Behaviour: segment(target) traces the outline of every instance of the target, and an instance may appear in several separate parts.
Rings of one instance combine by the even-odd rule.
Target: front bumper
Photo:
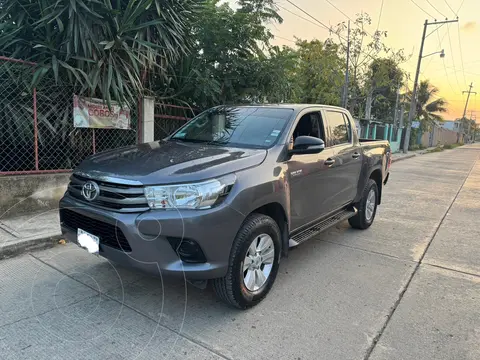
[[[85,220],[93,230],[89,232],[100,237],[100,250],[99,255],[122,265],[135,268],[156,275],[177,275],[196,280],[211,279],[225,276],[227,270],[231,247],[236,235],[245,217],[225,204],[206,210],[173,210],[169,211],[161,210],[148,211],[140,214],[114,212],[95,207],[66,195],[60,202],[60,216],[62,231],[66,239],[77,244],[77,229],[66,225],[66,210],[72,212]],[[206,261],[199,263],[188,263],[181,260],[171,243],[171,239],[190,239],[197,243],[205,256]],[[116,228],[114,236],[118,238],[118,234],[123,234],[121,244],[127,241],[127,246],[113,247],[102,242],[102,234],[106,236],[105,231],[112,228]],[[100,229],[95,234],[95,228],[108,224]],[[77,226],[82,228],[81,219]],[[128,251],[123,251],[128,247]]]

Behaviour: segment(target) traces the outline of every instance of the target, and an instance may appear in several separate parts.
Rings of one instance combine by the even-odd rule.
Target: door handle
[[[352,158],[356,159],[360,157],[360,153],[356,152],[352,155]]]
[[[334,159],[328,158],[330,159],[325,160],[324,164],[328,166],[332,166],[335,162],[335,159]]]

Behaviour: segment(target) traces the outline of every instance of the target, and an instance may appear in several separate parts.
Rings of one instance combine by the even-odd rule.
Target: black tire
[[[349,219],[349,223],[352,228],[359,229],[363,230],[369,228],[372,224],[375,218],[378,202],[378,195],[379,193],[377,183],[373,179],[369,179],[363,190],[361,200],[356,205],[358,212],[355,216]],[[374,207],[373,214],[370,219],[367,218],[366,209],[367,199],[368,195],[372,189],[375,193],[375,203]]]
[[[254,213],[248,216],[244,222],[237,235],[232,246],[227,273],[225,277],[212,280],[213,287],[218,297],[227,304],[240,309],[246,309],[256,305],[268,294],[275,280],[278,270],[281,251],[281,233],[277,224],[271,217],[261,214]],[[265,283],[257,291],[251,291],[244,285],[243,263],[249,247],[252,243],[260,234],[266,234],[270,236],[273,241],[274,247],[274,257],[272,267],[269,275]]]

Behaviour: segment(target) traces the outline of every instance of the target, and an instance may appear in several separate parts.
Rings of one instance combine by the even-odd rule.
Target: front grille
[[[134,186],[109,182],[86,178],[77,174],[73,174],[68,188],[69,195],[79,200],[97,207],[120,212],[141,212],[149,210],[148,204],[144,194],[143,186]],[[87,181],[93,181],[99,186],[100,192],[95,200],[91,201],[87,201],[82,194],[82,188]]]
[[[126,238],[121,230],[117,226],[109,224],[99,220],[82,215],[74,211],[67,209],[60,209],[60,220],[62,224],[76,231],[79,228],[99,237],[100,241],[100,245],[104,245],[127,252],[131,252],[132,250]]]

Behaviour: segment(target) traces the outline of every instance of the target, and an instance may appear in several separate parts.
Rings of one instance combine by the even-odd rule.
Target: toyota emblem
[[[83,197],[88,201],[92,201],[96,199],[99,195],[100,193],[100,189],[96,182],[90,181],[88,181],[83,185],[82,192]]]

